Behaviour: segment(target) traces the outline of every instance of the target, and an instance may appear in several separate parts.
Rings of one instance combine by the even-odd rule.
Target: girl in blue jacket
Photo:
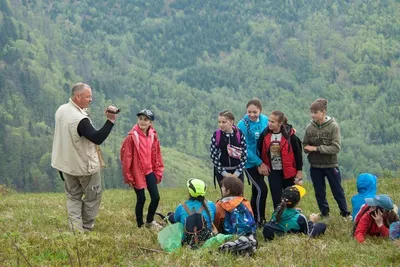
[[[262,114],[261,115],[262,107],[261,101],[257,98],[253,98],[246,104],[247,114],[238,122],[238,128],[242,131],[245,136],[247,148],[247,161],[245,167],[246,168],[245,173],[252,185],[251,207],[252,207],[254,213],[254,217],[259,227],[263,226],[265,219],[265,209],[268,190],[264,177],[268,175],[270,170],[257,153],[257,143],[261,134],[268,124],[268,117]]]

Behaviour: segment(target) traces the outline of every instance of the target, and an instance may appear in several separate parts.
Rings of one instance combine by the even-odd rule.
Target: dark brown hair
[[[271,112],[271,115],[278,117],[278,122],[281,123],[282,123],[281,128],[281,132],[284,137],[288,139],[289,138],[289,134],[286,129],[286,125],[288,124],[288,120],[284,113],[280,111],[276,110],[275,110]]]
[[[328,106],[328,102],[327,100],[322,98],[319,98],[313,102],[310,106],[310,110],[315,112],[316,111],[327,111]]]
[[[392,209],[393,210],[388,211],[387,219],[384,222],[385,226],[389,228],[391,223],[399,221],[399,218],[396,212]]]
[[[225,110],[221,112],[220,111],[219,116],[222,116],[234,122],[235,122],[235,118],[233,113],[231,113],[233,112],[229,110]]]
[[[204,196],[201,196],[193,197],[189,195],[189,200],[195,200],[201,202],[202,207],[203,207],[207,214],[211,222],[212,222],[212,219],[210,211],[207,204],[208,201],[206,200]]]
[[[255,97],[256,98],[251,99],[247,104],[246,107],[247,109],[250,105],[254,105],[262,111],[262,105],[261,100]]]
[[[226,189],[230,191],[229,196],[241,196],[243,195],[244,187],[243,182],[238,178],[231,177],[227,177],[222,180],[222,186]]]
[[[288,120],[284,113],[280,111],[276,110],[275,110],[271,112],[271,114],[278,117],[278,122],[284,124],[282,125],[288,124]]]

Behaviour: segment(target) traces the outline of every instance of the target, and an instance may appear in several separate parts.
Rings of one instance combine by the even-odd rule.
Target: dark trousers
[[[281,198],[283,190],[287,187],[294,185],[294,178],[288,179],[284,179],[282,170],[272,170],[269,175],[268,178],[273,204],[274,211],[281,202]]]
[[[265,240],[267,241],[274,240],[276,235],[277,236],[281,236],[285,235],[285,232],[273,225],[268,223],[267,225],[266,223],[263,229],[263,235]],[[325,223],[315,223],[312,229],[309,234],[310,237],[315,238],[325,233],[327,226]],[[290,231],[286,233],[299,233],[296,231]]]
[[[246,174],[252,185],[251,205],[254,215],[255,221],[261,225],[265,220],[266,198],[267,200],[268,189],[267,185],[264,180],[264,176],[258,173],[257,167],[253,167],[245,170]]]
[[[338,168],[317,168],[311,167],[310,172],[311,178],[315,192],[315,196],[322,216],[328,216],[330,211],[328,203],[326,197],[326,186],[325,177],[327,177],[333,195],[339,207],[341,216],[348,216],[349,214],[346,200],[343,188],[341,184],[341,176],[340,172]]]
[[[314,238],[319,236],[325,233],[327,226],[325,223],[315,223],[313,228],[310,233],[310,237],[312,237]]]
[[[220,191],[222,186],[222,181],[224,178],[220,173],[216,172],[215,172],[215,177],[220,188]],[[244,174],[242,173],[238,178],[244,183]],[[236,170],[227,170],[227,172],[232,173],[236,172],[234,171]],[[221,194],[222,196],[222,192],[221,190]]]
[[[153,172],[145,176],[146,180],[147,186],[151,199],[151,201],[148,210],[147,217],[146,221],[149,223],[153,221],[155,213],[157,209],[159,202],[160,198],[155,176]],[[137,196],[137,201],[136,205],[135,210],[136,219],[138,227],[140,227],[144,224],[143,219],[143,213],[144,205],[146,200],[145,193],[145,189],[136,189],[135,187],[135,191]]]

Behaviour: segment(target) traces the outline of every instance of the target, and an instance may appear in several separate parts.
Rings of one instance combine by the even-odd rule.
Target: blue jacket
[[[247,169],[253,167],[258,166],[262,163],[262,159],[260,157],[257,152],[257,143],[260,136],[263,131],[268,125],[268,117],[262,114],[260,114],[258,121],[254,122],[249,119],[248,115],[246,115],[239,121],[238,126],[241,131],[242,131],[246,138],[247,150],[248,154],[247,161],[245,166]]]
[[[214,203],[211,201],[207,201],[207,206],[210,212],[211,216],[211,218],[210,219],[206,211],[206,210],[203,209],[202,213],[204,217],[207,221],[207,225],[210,231],[213,229],[212,224],[214,220],[216,211],[216,207]],[[174,214],[174,218],[175,222],[181,222],[184,226],[185,224],[185,220],[189,215],[181,204],[176,209]],[[202,207],[202,203],[200,201],[194,200],[187,200],[185,202],[187,206],[191,211],[194,209],[197,211]]]
[[[365,199],[366,198],[372,198],[376,195],[377,187],[377,178],[376,176],[369,173],[363,173],[358,176],[357,181],[357,188],[358,194],[354,195],[351,199],[353,211],[352,212],[353,219],[354,221],[356,215],[359,211],[362,205],[366,204]]]

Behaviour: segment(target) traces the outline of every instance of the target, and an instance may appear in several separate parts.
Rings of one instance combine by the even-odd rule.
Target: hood
[[[289,135],[290,136],[294,134],[296,132],[292,125],[288,124],[286,124],[285,127],[286,131]]]
[[[138,123],[137,125],[136,123],[130,131],[129,131],[128,135],[133,135],[133,131],[134,133],[135,131],[140,135],[145,136],[145,135],[139,127]],[[148,130],[148,135],[149,135],[155,132],[154,127],[153,129],[151,125]]]
[[[243,201],[244,197],[242,196],[232,196],[230,197],[225,197],[220,200],[220,204],[223,209],[229,212],[230,212],[238,206]]]
[[[357,179],[357,190],[359,194],[365,194],[372,195],[376,195],[377,187],[377,178],[376,176],[369,173],[363,173],[359,175]]]
[[[314,127],[319,128],[323,128],[329,125],[334,122],[335,122],[335,119],[332,117],[327,116],[326,115],[325,122],[321,124],[321,125],[312,120],[311,123]]]

